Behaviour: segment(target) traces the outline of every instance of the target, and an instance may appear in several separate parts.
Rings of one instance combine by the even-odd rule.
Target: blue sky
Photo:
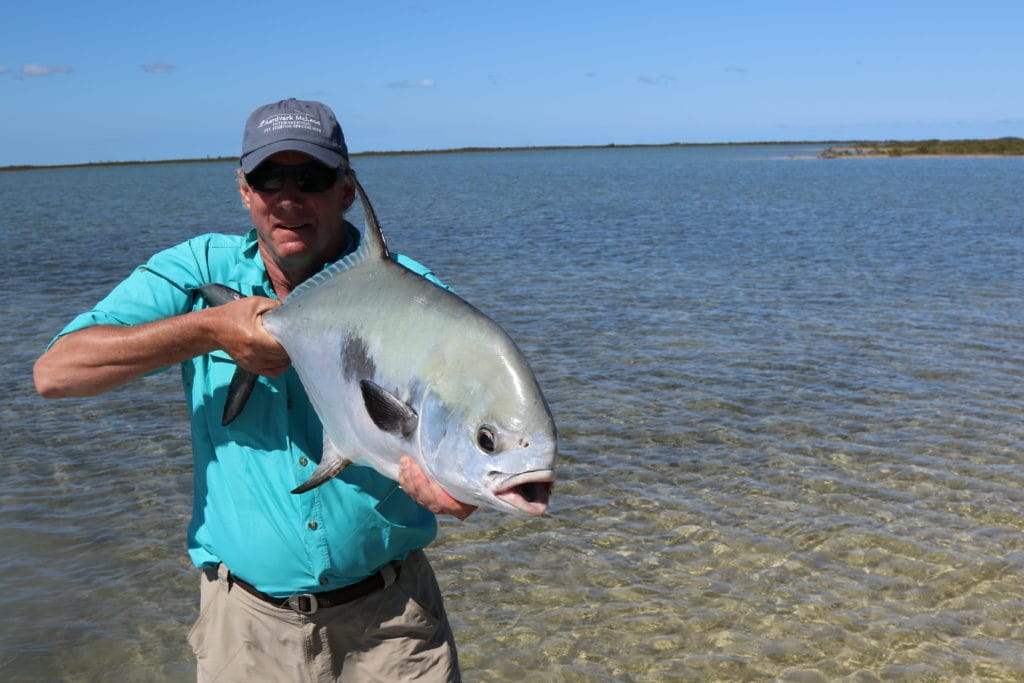
[[[0,33],[0,165],[187,158],[237,155],[245,117],[258,105],[287,97],[322,100],[337,111],[352,151],[441,149],[453,147],[855,139],[977,138],[1024,135],[1024,41],[1024,2],[874,2],[733,2],[643,1],[630,2],[381,0],[172,3],[34,0],[4,10]]]

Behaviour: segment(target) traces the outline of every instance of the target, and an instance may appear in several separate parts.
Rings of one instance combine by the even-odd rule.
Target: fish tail
[[[239,367],[235,371],[229,386],[222,417],[222,426],[227,426],[242,412],[255,386],[258,375]],[[226,286],[215,283],[199,286],[195,291],[211,306],[218,306],[244,298],[243,294]]]

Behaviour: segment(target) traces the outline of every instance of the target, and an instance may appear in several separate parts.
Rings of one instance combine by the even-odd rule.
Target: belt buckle
[[[287,605],[297,613],[308,616],[317,613],[319,606],[316,595],[311,593],[305,593],[292,596],[287,599]]]

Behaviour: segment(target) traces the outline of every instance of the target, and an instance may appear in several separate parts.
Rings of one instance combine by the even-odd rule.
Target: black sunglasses
[[[264,163],[245,176],[247,184],[252,188],[260,192],[273,193],[279,192],[284,186],[288,178],[292,179],[300,191],[307,193],[320,193],[326,191],[334,185],[340,174],[340,169],[332,169],[319,163],[311,163],[296,165],[286,165],[271,163]]]

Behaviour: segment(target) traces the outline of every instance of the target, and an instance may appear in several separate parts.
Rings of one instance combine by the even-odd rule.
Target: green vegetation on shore
[[[819,154],[820,158],[930,156],[956,155],[965,156],[1024,156],[1024,139],[1015,136],[995,139],[977,140],[872,141],[786,141],[719,143],[686,143],[579,145],[506,147],[471,147],[433,150],[373,151],[353,153],[351,157],[361,157],[496,152],[548,151],[553,150],[663,148],[686,147],[690,148],[705,147],[766,146],[797,145],[829,145]],[[138,161],[110,161],[46,165],[20,165],[0,166],[0,172],[46,169],[222,162],[237,162],[235,155],[203,158]]]
[[[971,140],[939,140],[868,142],[851,142],[830,146],[819,155],[823,158],[866,157],[942,156],[1017,156],[1024,155],[1024,139],[1017,137],[1006,137],[995,139]]]
[[[68,164],[38,165],[22,165],[0,166],[0,172],[9,171],[16,171],[69,168],[104,167],[148,165],[219,162],[232,161],[237,162],[238,157],[208,157],[192,159],[176,159],[145,161],[111,161]]]
[[[771,141],[767,142],[721,143],[686,143],[630,144],[581,145],[504,147],[474,147],[395,151],[370,151],[351,153],[351,157],[397,156],[414,155],[474,153],[485,152],[509,152],[589,149],[623,149],[646,148],[746,146],[766,146],[804,144],[830,144],[832,141],[801,142]],[[189,159],[176,159],[141,161],[111,161],[45,165],[20,165],[0,166],[0,172],[10,171],[45,169],[140,165],[147,165],[238,161],[238,156],[224,156]]]

